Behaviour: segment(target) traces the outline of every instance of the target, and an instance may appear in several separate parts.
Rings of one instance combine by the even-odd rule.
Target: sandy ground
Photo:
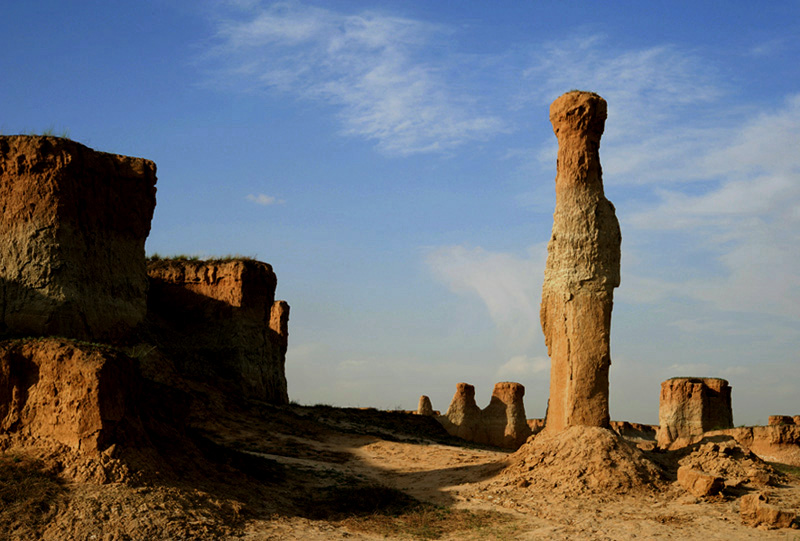
[[[513,456],[507,452],[462,444],[452,445],[419,439],[412,441],[392,441],[369,435],[330,433],[312,438],[296,438],[296,442],[317,455],[313,458],[295,458],[273,453],[267,456],[291,469],[364,479],[398,489],[420,500],[455,509],[490,510],[507,514],[512,518],[511,523],[474,532],[462,531],[447,535],[443,539],[787,539],[800,540],[800,530],[791,529],[773,530],[752,528],[740,522],[738,497],[721,495],[709,500],[696,499],[674,482],[667,481],[659,490],[628,496],[612,494],[575,497],[560,495],[544,490],[517,486],[503,479],[500,471]],[[335,522],[277,515],[268,520],[257,520],[247,524],[245,540],[280,539],[385,539],[384,535],[351,531]],[[786,508],[800,509],[800,479],[787,476],[785,485],[763,488]],[[336,461],[327,461],[324,457],[336,457]]]
[[[566,493],[561,489],[572,480],[562,477],[552,489],[542,484],[529,484],[520,474],[519,454],[471,444],[449,437],[433,419],[399,413],[325,407],[241,405],[211,393],[196,401],[184,432],[167,426],[160,440],[151,429],[154,445],[124,467],[140,472],[108,481],[65,479],[66,455],[54,453],[27,460],[37,452],[6,447],[0,461],[0,497],[7,510],[0,509],[0,539],[99,540],[119,541],[169,539],[318,540],[405,539],[434,538],[455,540],[530,539],[791,539],[800,541],[800,529],[761,530],[741,524],[738,499],[748,487],[703,500],[691,496],[675,482],[674,471],[656,486],[621,494],[617,491],[590,494]],[[398,513],[413,516],[421,501],[429,504],[425,509],[444,510],[449,518],[441,532],[418,533],[423,530],[385,530],[377,526],[398,512],[376,502],[358,501],[362,494],[379,499],[387,492],[411,502]],[[775,486],[758,487],[783,509],[800,511],[800,479],[794,471]],[[467,523],[468,517],[484,513],[488,520],[476,526]],[[20,475],[22,465],[33,473]],[[596,458],[593,449],[586,456]]]

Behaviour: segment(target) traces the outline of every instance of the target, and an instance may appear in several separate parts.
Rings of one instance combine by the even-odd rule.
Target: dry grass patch
[[[0,539],[37,539],[42,529],[57,512],[56,508],[64,492],[64,488],[54,474],[45,471],[41,463],[16,454],[2,454],[0,458]]]
[[[314,504],[315,518],[334,522],[351,531],[381,535],[385,537],[419,539],[437,539],[457,533],[459,538],[494,539],[504,539],[514,519],[507,514],[491,511],[470,511],[446,508],[417,500],[399,490],[379,485],[361,485],[348,487],[330,487]]]

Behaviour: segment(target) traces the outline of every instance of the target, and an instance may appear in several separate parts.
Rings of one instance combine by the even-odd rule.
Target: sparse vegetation
[[[215,257],[202,258],[198,255],[181,254],[167,255],[162,255],[156,252],[147,257],[148,262],[169,261],[194,261],[212,264],[238,260],[249,261],[254,261],[258,258],[255,256],[246,256],[238,254],[231,254]]]
[[[56,137],[66,139],[70,139],[70,130],[66,128],[57,132],[56,128],[52,125],[45,129],[40,131],[34,130],[23,130],[24,135],[33,136],[41,136]]]
[[[800,479],[800,466],[795,466],[787,464],[776,462],[768,462],[774,469],[783,474],[793,476]]]

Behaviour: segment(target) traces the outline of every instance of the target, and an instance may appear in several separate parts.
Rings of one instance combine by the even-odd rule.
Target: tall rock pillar
[[[609,427],[609,406],[610,328],[614,288],[620,284],[620,253],[621,235],[614,207],[604,196],[599,151],[600,140],[607,115],[607,104],[601,96],[590,92],[572,91],[561,96],[550,105],[550,119],[559,143],[556,183],[556,204],[544,280],[540,318],[551,363],[550,393],[546,423],[547,432],[557,432],[575,425]]]

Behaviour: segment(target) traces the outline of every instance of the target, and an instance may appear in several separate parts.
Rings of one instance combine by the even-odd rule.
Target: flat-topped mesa
[[[658,445],[663,448],[678,447],[694,443],[702,438],[704,433],[715,430],[733,428],[731,398],[731,388],[726,380],[719,378],[701,378],[677,377],[663,382],[661,386],[659,413],[659,428],[657,436]]]
[[[613,290],[620,284],[620,254],[621,234],[614,207],[604,196],[598,148],[607,114],[606,101],[595,93],[571,91],[556,99],[550,107],[550,119],[559,142],[556,183],[556,202],[552,235],[549,243],[540,314],[541,323],[551,361],[550,393],[546,421],[546,431],[555,432],[577,425],[608,427],[610,419],[608,401],[610,354],[610,327],[613,302]]]
[[[274,301],[277,277],[269,264],[249,259],[237,259],[222,261],[195,261],[175,259],[151,261],[147,266],[150,279],[149,314],[161,338],[162,347],[178,364],[179,369],[183,374],[195,377],[227,380],[237,385],[245,396],[277,404],[289,403],[285,373],[285,357],[288,340],[289,305],[284,301]]]
[[[500,447],[515,449],[519,448],[528,438],[533,433],[527,422],[523,399],[525,391],[524,386],[518,383],[510,382],[500,382],[495,384],[489,405],[482,412],[482,417],[487,439],[486,443]]]
[[[457,384],[457,389],[446,413],[437,418],[449,434],[470,441],[486,441],[485,431],[482,422],[481,410],[477,405],[475,399],[475,387],[463,382]]]
[[[43,136],[0,136],[0,248],[0,333],[11,335],[55,335],[94,341],[122,340],[145,318],[148,286],[144,245],[149,232],[156,201],[156,165],[148,160],[99,152],[67,139]]]

